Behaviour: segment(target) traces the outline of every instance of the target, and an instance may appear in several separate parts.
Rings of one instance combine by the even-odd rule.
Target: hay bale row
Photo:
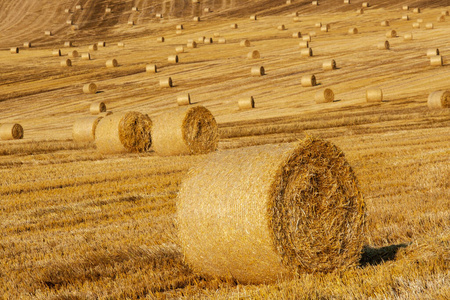
[[[14,123],[4,123],[0,124],[0,140],[9,140],[22,139],[24,135],[24,131],[22,126],[20,124]]]

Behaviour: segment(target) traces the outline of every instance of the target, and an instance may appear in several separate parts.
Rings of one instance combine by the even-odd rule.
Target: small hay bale
[[[413,11],[413,13],[420,13],[421,11],[421,9],[419,8],[414,8]]]
[[[168,62],[171,63],[178,63],[179,59],[178,60],[178,55],[170,55],[168,58]]]
[[[364,9],[362,8],[360,8],[356,10],[356,13],[359,14],[364,14]]]
[[[311,42],[311,37],[308,33],[308,35],[303,35],[302,38],[303,41]]]
[[[251,97],[240,99],[238,101],[238,106],[239,110],[250,109],[254,108],[255,106],[255,102],[253,96],[249,96]]]
[[[299,16],[299,12],[297,11],[296,11],[292,13],[292,17],[298,17]]]
[[[107,108],[105,103],[101,101],[94,101],[96,102],[92,102],[89,109],[91,115],[97,115],[101,113],[106,112]]]
[[[197,38],[198,43],[204,43],[204,42],[206,38],[205,36],[202,36]]]
[[[32,46],[31,42],[24,42],[23,45],[23,47],[27,48],[31,48]]]
[[[318,104],[322,103],[326,103],[333,102],[334,100],[334,93],[331,89],[327,88],[326,88],[316,92],[315,97],[315,102]]]
[[[315,84],[317,84],[315,75],[303,75],[301,79],[301,86],[304,87],[312,87],[317,85]]]
[[[323,70],[335,70],[336,68],[336,63],[334,59],[330,59],[332,60],[328,60],[324,62],[323,61],[322,68],[323,66]]]
[[[254,50],[252,51],[247,54],[247,58],[250,59],[258,59],[260,58],[260,54],[258,50]]]
[[[428,49],[426,53],[427,57],[435,56],[440,54],[439,50],[438,48],[434,48],[432,49]]]
[[[219,44],[226,44],[226,39],[222,37],[223,38],[219,38],[218,41]]]
[[[388,41],[383,41],[385,42],[382,42],[378,44],[377,43],[377,48],[380,50],[388,50],[390,49],[390,45]]]
[[[371,88],[367,90],[366,91],[366,101],[369,102],[382,102],[383,98],[383,94],[381,89],[379,88]]]
[[[412,33],[408,33],[404,35],[404,40],[413,40],[413,34]]]
[[[317,28],[321,28],[322,27],[322,23],[321,22],[317,22],[316,24],[315,22],[315,27]]]
[[[429,94],[427,104],[430,109],[450,108],[450,91],[446,90],[443,90],[439,91],[435,91]]]
[[[316,32],[315,31],[311,31],[307,34],[311,37],[315,37],[316,36]]]
[[[212,35],[215,37],[219,37],[222,35],[218,32],[216,32]]]
[[[88,94],[95,94],[97,91],[97,85],[94,83],[88,83],[83,86],[83,93]]]
[[[293,22],[299,22],[302,20],[298,17],[294,17],[293,20]]]
[[[318,6],[319,5],[319,1],[312,1],[312,5],[314,6]]]
[[[425,28],[429,30],[429,29],[433,29],[434,27],[433,23],[426,23],[426,24]]]
[[[415,28],[420,28],[420,23],[416,22],[412,24],[412,27]]]
[[[72,42],[71,41],[68,41],[64,42],[64,47],[72,47]]]
[[[177,105],[180,106],[184,106],[189,105],[191,104],[191,100],[190,95],[188,92],[186,95],[178,96],[177,99]]]
[[[101,41],[97,43],[97,46],[100,47],[106,47],[106,42],[102,41]]]
[[[302,36],[301,32],[294,32],[292,35],[293,38],[302,38]]]
[[[192,3],[194,4],[198,4],[201,2],[198,0],[192,0]]]
[[[292,1],[290,0],[286,0],[286,4],[292,4]]]
[[[251,45],[250,41],[246,39],[245,40],[241,40],[240,42],[240,46],[245,47],[250,47]]]
[[[193,21],[198,22],[202,21],[201,20],[201,18],[197,16],[193,18]]]
[[[202,106],[184,106],[167,112],[153,118],[153,126],[152,130],[153,148],[158,155],[164,156],[179,155],[202,154],[208,153],[216,150],[218,145],[218,127],[215,119],[209,110]]]
[[[176,26],[176,30],[183,30],[184,28],[185,27],[181,24],[177,25]]]
[[[52,56],[61,56],[61,50],[59,49],[56,49],[52,50]]]
[[[166,78],[160,79],[160,83],[159,84],[161,88],[169,88],[173,87],[173,83],[171,77]]]
[[[423,21],[424,20],[420,18],[416,20],[418,23],[422,23]]]
[[[187,44],[187,48],[197,48],[197,43],[194,41],[189,42]]]
[[[299,43],[299,47],[300,49],[309,48],[309,42],[307,41],[300,41]]]
[[[301,49],[301,53],[300,51],[301,56],[308,57],[309,57],[313,56],[313,52],[311,48],[305,48]]]
[[[146,72],[149,73],[157,73],[157,66],[154,64],[149,64],[147,65],[146,66]]]
[[[43,33],[47,36],[52,36],[52,32],[50,31],[46,31]]]
[[[351,0],[344,0],[344,4],[351,4]]]
[[[163,18],[163,14],[159,13],[158,13],[154,16],[157,18]]]
[[[131,20],[130,22],[129,20],[127,24],[130,26],[131,26],[135,25],[134,21]]]
[[[72,63],[70,59],[64,59],[66,60],[62,60],[60,63],[61,66],[64,67],[71,67],[72,65]]]
[[[203,41],[204,44],[213,44],[213,39],[211,38],[205,38]]]
[[[211,12],[211,9],[207,7],[206,8],[205,7],[203,11],[206,12]]]
[[[353,27],[348,30],[348,34],[358,34],[358,29],[354,27]]]
[[[159,37],[156,39],[158,40],[156,41],[161,43],[165,41],[165,38],[163,37]]]
[[[111,13],[112,9],[111,11],[111,8],[106,8],[105,11],[105,13]]]
[[[69,25],[73,25],[73,20],[66,20],[66,24]]]
[[[65,13],[71,13],[71,10],[67,8],[65,9]]]
[[[328,25],[324,25],[320,28],[322,32],[328,32],[329,28]]]
[[[402,18],[402,20],[406,20],[406,21],[410,20],[410,17],[407,15],[403,15]]]
[[[183,46],[179,46],[175,48],[175,51],[178,53],[183,53],[184,51],[184,47]]]
[[[110,59],[112,60],[107,60],[106,63],[106,67],[109,68],[113,68],[118,67],[118,61],[115,59]]]
[[[285,26],[286,25],[281,24],[283,25],[279,25],[277,28],[278,30],[282,30],[281,31],[286,29]]]
[[[386,37],[389,38],[397,37],[397,32],[395,30],[391,30],[386,33]]]
[[[81,55],[81,59],[84,60],[90,60],[91,58],[90,53],[82,53]]]
[[[370,4],[367,2],[363,2],[362,5],[362,7],[366,8],[370,7]]]
[[[430,59],[430,65],[433,66],[442,66],[443,64],[443,60],[442,56],[438,55],[434,55],[436,56],[431,56]]]
[[[251,75],[254,76],[261,76],[265,75],[265,70],[263,66],[253,66],[251,69]]]
[[[441,16],[438,16],[436,20],[439,22],[445,22],[445,16],[443,15],[439,15]]]
[[[79,30],[79,25],[72,25],[71,28],[72,32],[73,31]]]
[[[90,50],[88,51],[97,51],[98,49],[98,48],[97,44],[91,44],[93,45],[89,45],[88,49]]]
[[[22,139],[24,135],[24,131],[22,126],[20,124],[14,123],[2,123],[4,124],[0,124],[0,140],[9,140]]]
[[[238,28],[238,24],[234,23],[235,24],[231,24],[230,27],[232,29],[237,29]]]
[[[121,113],[115,113],[105,117],[100,120],[95,131],[95,143],[99,152],[104,154],[113,153],[140,152],[148,152],[152,144],[151,129],[152,131],[152,121],[148,116],[138,112],[123,112]]]
[[[250,20],[256,21],[257,19],[257,15],[251,15],[250,18]]]
[[[11,54],[15,54],[19,53],[19,48],[17,47],[12,47],[11,49],[10,47],[10,52]]]
[[[386,27],[390,25],[390,22],[387,20],[385,20],[381,22],[380,25]]]
[[[364,240],[366,206],[356,176],[341,150],[331,143],[310,137],[298,142],[274,145],[253,146],[214,153],[190,170],[187,177],[183,178],[176,202],[178,233],[186,263],[197,273],[206,274],[215,278],[229,278],[243,284],[250,283],[254,284],[279,282],[280,278],[293,279],[299,273],[329,272],[335,270],[343,270],[359,263]]]
[[[404,5],[403,4],[402,9],[406,11],[409,10],[409,6],[408,5]]]
[[[139,11],[138,7],[132,7],[132,11],[138,12]]]
[[[88,117],[83,117],[76,120],[73,126],[72,133],[72,137],[74,142],[78,143],[87,142],[91,142],[95,141],[95,132],[98,124],[103,117],[101,116],[86,116]]]
[[[78,51],[74,50],[73,51],[69,51],[68,54],[69,57],[74,58],[78,57],[79,55]]]
[[[441,10],[441,15],[446,16],[450,16],[450,12],[447,10],[443,10],[442,12]]]
[[[76,10],[82,10],[83,9],[81,5],[76,5],[75,9],[76,7]]]

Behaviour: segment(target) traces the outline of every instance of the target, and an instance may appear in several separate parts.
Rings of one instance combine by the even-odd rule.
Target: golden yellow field
[[[0,141],[0,295],[5,299],[407,299],[450,299],[450,109],[428,109],[427,98],[432,91],[450,89],[450,15],[442,23],[436,20],[443,10],[450,10],[448,1],[376,1],[361,14],[355,13],[363,1],[323,1],[316,7],[309,1],[293,0],[289,6],[283,1],[200,0],[200,5],[186,1],[2,0],[0,6],[0,123],[18,122],[26,131],[22,140]],[[190,93],[193,102],[210,110],[219,124],[219,151],[255,145],[291,142],[312,135],[331,141],[344,151],[357,176],[367,204],[367,230],[360,266],[343,272],[303,274],[294,280],[258,285],[247,285],[194,273],[184,262],[175,224],[177,192],[189,169],[209,156],[205,155],[160,157],[153,152],[117,155],[101,155],[92,143],[77,144],[72,141],[72,127],[76,119],[89,115],[89,104],[95,100],[102,100],[112,112],[137,111],[153,116],[177,107],[177,96]],[[89,45],[105,40],[106,46],[90,52],[92,60],[72,59],[73,67],[62,68],[60,62],[71,50],[87,53]],[[313,57],[301,57],[298,45],[302,39],[291,37],[295,31],[305,35],[313,31],[317,34],[310,41]],[[336,101],[317,105],[313,95],[322,88],[332,88]],[[365,91],[373,86],[383,89],[384,102],[366,103]],[[444,59],[444,66],[431,66],[425,52],[438,47]],[[237,100],[250,96],[255,98],[255,109],[238,111]],[[166,58],[180,45],[186,46],[178,64],[169,64]],[[205,36],[213,38],[213,44],[199,43],[197,48],[186,48],[187,40]],[[315,74],[319,86],[301,87],[301,76]],[[82,86],[94,81],[101,92],[83,95]],[[336,61],[338,69],[324,72],[321,64],[330,58]],[[250,76],[251,66],[265,66],[266,76]],[[159,88],[159,79],[173,78],[174,88]],[[145,73],[145,66],[151,63],[158,65],[158,73]],[[119,62],[118,68],[105,68],[105,61],[114,58]],[[389,40],[391,50],[377,50],[377,44]],[[247,59],[247,53],[258,49],[261,59]],[[318,22],[331,25],[327,33],[314,26]],[[399,37],[385,38],[388,30],[396,30]],[[63,57],[52,57],[52,49],[61,49]],[[65,21],[70,19],[80,28],[74,31]],[[250,48],[238,45],[244,38],[251,42]],[[226,44],[219,44],[216,32],[226,39]],[[10,54],[10,47],[20,47],[19,54]],[[185,25],[180,35],[175,32],[177,24]],[[348,34],[350,27],[358,27],[358,34]],[[300,22],[294,22],[292,13],[298,11]],[[418,19],[422,19],[421,28],[411,27]],[[413,40],[403,40],[406,33],[413,33]],[[72,41],[75,47],[65,48],[64,41]],[[390,20],[390,27],[380,26],[382,20]],[[434,23],[434,29],[426,30],[425,23]],[[54,36],[44,36],[44,30],[51,30]],[[259,20],[251,21],[249,16],[256,13]],[[413,7],[421,7],[421,13],[413,13]],[[201,22],[193,22],[193,16],[201,16]],[[156,42],[161,35],[165,37],[165,43]],[[21,46],[31,40],[31,49]],[[83,4],[82,12],[75,9],[77,4]],[[155,13],[163,13],[163,19],[156,18]],[[410,21],[403,20],[402,15],[409,15]],[[283,23],[287,30],[276,29]],[[238,29],[229,28],[236,22]],[[135,26],[126,25],[132,19]]]

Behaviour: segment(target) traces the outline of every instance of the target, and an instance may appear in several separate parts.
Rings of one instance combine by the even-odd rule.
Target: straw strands
[[[101,113],[106,112],[106,105],[104,102],[100,101],[94,101],[96,102],[92,102],[89,109],[91,115],[97,115]]]
[[[379,88],[371,88],[367,90],[366,91],[366,101],[369,102],[381,102],[383,99],[383,94],[381,89]]]
[[[149,64],[147,65],[146,66],[146,72],[151,73],[157,73],[157,66],[154,64]]]
[[[191,100],[190,95],[188,92],[186,95],[182,95],[177,97],[177,102],[178,106],[184,106],[189,105],[191,104]]]
[[[343,152],[331,143],[313,138],[307,138],[297,143],[259,146],[221,151],[210,155],[189,172],[187,177],[183,180],[177,200],[177,214],[178,234],[183,250],[185,259],[195,272],[233,279],[243,283],[264,283],[275,282],[281,278],[292,278],[300,271],[311,272],[341,270],[358,263],[363,245],[365,217],[365,203],[358,186],[356,177]]]
[[[76,120],[73,126],[72,133],[72,137],[74,142],[93,142],[95,139],[95,132],[98,124],[102,118],[101,116],[86,116],[88,117],[83,117]]]
[[[253,66],[251,69],[251,75],[254,76],[261,76],[265,75],[265,70],[263,66]]]
[[[428,100],[427,104],[430,109],[446,108],[450,108],[450,91],[446,90],[443,90],[439,91],[435,91],[429,94]]]
[[[318,104],[322,103],[326,103],[333,102],[334,100],[334,93],[331,89],[327,88],[325,89],[323,89],[316,92],[315,97],[315,102]]]
[[[4,124],[0,124],[0,140],[9,140],[22,139],[24,135],[24,131],[22,126],[20,124],[14,123],[2,123]]]
[[[106,154],[111,153],[142,152],[149,151],[152,143],[151,133],[152,125],[152,121],[148,116],[138,112],[123,112],[121,113],[117,113],[104,117],[98,124],[95,133],[95,143],[99,152]]]
[[[312,87],[317,85],[315,84],[317,84],[315,75],[305,75],[301,77],[301,86],[304,87]]]
[[[110,59],[112,60],[107,60],[106,63],[106,67],[109,68],[118,67],[118,61],[115,59]]]
[[[238,108],[241,110],[247,109],[251,109],[255,107],[255,102],[253,96],[249,96],[251,97],[240,99],[238,101]]]
[[[202,106],[180,107],[152,118],[153,122],[152,134],[153,144],[153,148],[156,153],[163,156],[179,155],[202,154],[208,153],[217,149],[218,143],[218,127],[215,119],[209,110]]]

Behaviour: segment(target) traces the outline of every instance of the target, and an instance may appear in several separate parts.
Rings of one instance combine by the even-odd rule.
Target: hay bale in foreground
[[[208,153],[217,149],[218,141],[218,127],[215,119],[209,110],[202,106],[185,106],[167,112],[152,118],[153,122],[152,134],[153,144],[153,148],[156,153],[163,156],[179,155],[200,154]]]
[[[178,55],[170,55],[168,58],[168,62],[171,63],[178,63],[179,59],[178,60]]]
[[[315,97],[315,101],[317,104],[324,103],[333,102],[334,100],[334,93],[331,89],[327,88],[316,92]]]
[[[97,91],[97,85],[94,83],[88,83],[83,86],[83,93],[88,94],[95,94]]]
[[[238,100],[238,108],[241,110],[247,109],[251,109],[255,107],[255,102],[253,96],[250,96],[250,97]]]
[[[117,113],[104,117],[97,126],[95,134],[95,143],[99,152],[106,154],[111,153],[142,152],[148,151],[150,149],[152,142],[151,134],[152,122],[148,116],[138,112],[123,112],[121,113]]]
[[[95,132],[98,124],[102,118],[101,116],[88,116],[76,120],[73,126],[72,133],[72,137],[74,142],[93,142],[95,139]]]
[[[427,103],[429,108],[431,109],[446,108],[450,108],[450,91],[446,90],[442,90],[440,91],[435,91],[429,94],[428,101]]]
[[[101,113],[106,112],[106,108],[107,110],[105,103],[101,101],[96,101],[92,103],[91,102],[90,109],[90,114],[93,115],[97,115]]]
[[[367,90],[366,91],[366,101],[369,102],[382,102],[383,98],[383,94],[381,89],[379,88],[371,88]]]
[[[24,132],[23,128],[20,124],[14,123],[2,123],[4,124],[0,124],[0,140],[7,140],[22,139],[24,134]]]
[[[190,171],[182,182],[177,201],[177,214],[178,234],[186,261],[195,272],[222,278],[231,278],[241,283],[270,283],[285,278],[293,278],[300,272],[309,272],[342,270],[358,263],[362,250],[365,225],[365,204],[354,173],[341,150],[329,142],[309,137],[297,143],[288,144],[256,146],[222,151],[210,155]]]

